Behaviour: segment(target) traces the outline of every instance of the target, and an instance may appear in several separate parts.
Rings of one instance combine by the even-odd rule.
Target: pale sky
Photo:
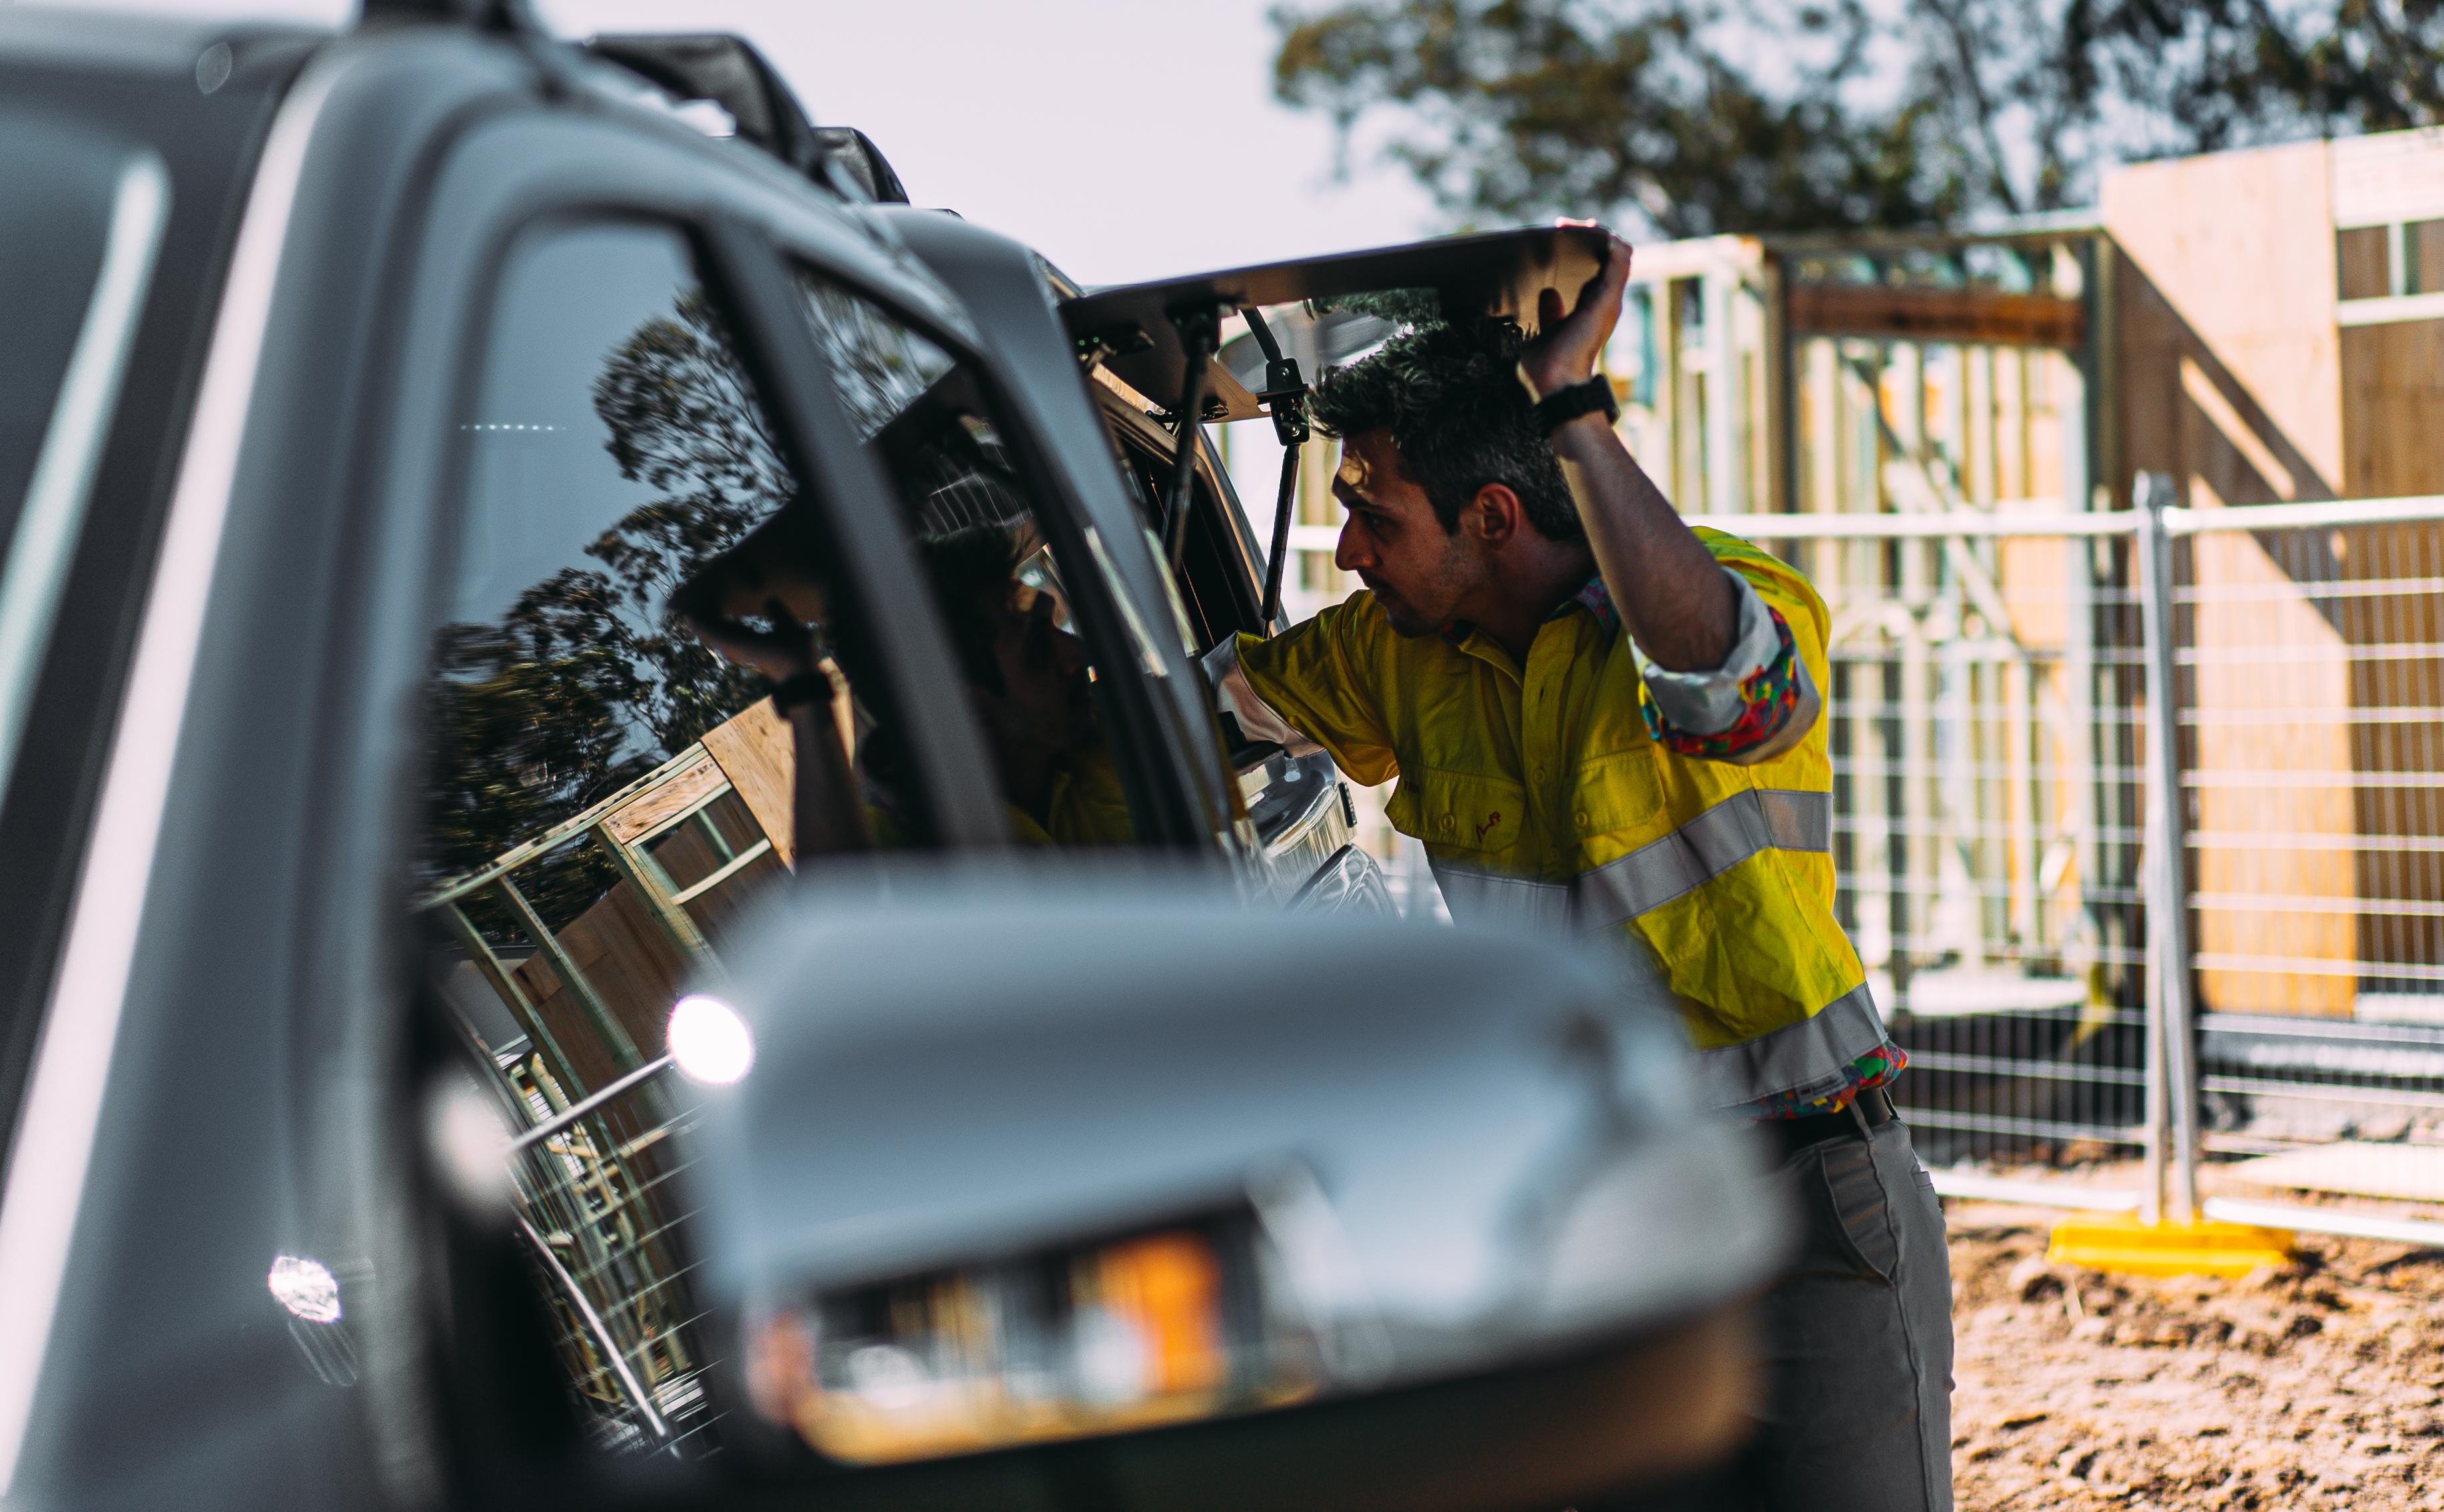
[[[823,0],[537,0],[546,21],[566,36],[611,30],[736,31],[754,42],[790,82],[818,123],[857,125],[872,137],[920,204],[943,206],[1034,245],[1074,277],[1090,284],[1122,281],[1405,241],[1444,228],[1423,193],[1395,170],[1365,163],[1351,183],[1331,182],[1332,133],[1327,121],[1276,105],[1269,93],[1268,0],[957,0],[878,5]],[[354,13],[355,0],[71,0],[89,7],[305,19],[336,25]]]
[[[856,125],[872,137],[920,204],[940,205],[1032,244],[1079,280],[1104,283],[1409,240],[1438,228],[1430,202],[1407,179],[1380,167],[1342,186],[1329,182],[1333,138],[1327,121],[1276,105],[1269,93],[1270,37],[1266,0],[998,0],[876,5],[722,0],[543,0],[542,12],[562,32],[667,28],[734,30],[749,37],[777,64],[820,123]]]
[[[753,41],[790,83],[818,123],[857,125],[875,140],[919,205],[943,206],[1032,245],[1082,283],[1115,283],[1412,240],[1449,228],[1420,188],[1359,147],[1348,181],[1333,179],[1334,138],[1328,120],[1276,104],[1269,91],[1272,31],[1264,14],[1273,0],[951,0],[888,5],[816,0],[534,0],[546,24],[565,36],[608,31],[734,31]],[[346,24],[358,0],[46,0],[75,7]],[[1279,452],[1266,421],[1229,426],[1231,469],[1254,528],[1269,530]]]

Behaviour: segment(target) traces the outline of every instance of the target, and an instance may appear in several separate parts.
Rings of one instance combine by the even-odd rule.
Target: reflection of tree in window
[[[569,565],[525,589],[496,623],[453,623],[440,632],[434,692],[439,746],[428,866],[434,877],[475,868],[650,771],[762,694],[760,680],[709,650],[666,610],[672,588],[779,508],[794,489],[721,325],[698,290],[677,299],[672,313],[647,321],[607,355],[592,387],[592,408],[607,432],[603,444],[623,478],[649,487],[658,497],[629,511],[583,549],[596,565]],[[557,929],[616,881],[606,858],[585,846],[534,878],[536,908]]]
[[[946,352],[870,301],[811,274],[801,280],[810,328],[826,357],[838,396],[862,439],[878,445],[920,540],[983,525],[1012,525],[1029,521],[1031,511],[1023,484],[972,376]]]

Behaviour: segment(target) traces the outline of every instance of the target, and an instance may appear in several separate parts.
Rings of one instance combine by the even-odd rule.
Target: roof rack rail
[[[818,183],[845,195],[883,203],[908,203],[903,184],[868,138],[852,127],[814,127],[792,91],[759,50],[739,36],[723,33],[603,34],[587,39],[582,46],[590,54],[638,74],[682,101],[707,101],[720,107],[732,120],[736,134]]]

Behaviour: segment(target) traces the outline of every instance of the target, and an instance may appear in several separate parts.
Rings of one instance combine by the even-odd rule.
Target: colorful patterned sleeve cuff
[[[1888,1042],[1853,1061],[1844,1068],[1844,1084],[1832,1092],[1805,1099],[1793,1093],[1767,1098],[1736,1110],[1737,1116],[1757,1119],[1788,1119],[1842,1112],[1862,1092],[1889,1085],[1908,1064],[1908,1056],[1898,1045]]]
[[[1735,760],[1776,739],[1812,691],[1812,685],[1787,621],[1742,578],[1728,571],[1739,597],[1739,636],[1723,668],[1706,672],[1674,672],[1656,665],[1639,650],[1636,653],[1642,681],[1640,710],[1653,740],[1678,754],[1711,760]]]

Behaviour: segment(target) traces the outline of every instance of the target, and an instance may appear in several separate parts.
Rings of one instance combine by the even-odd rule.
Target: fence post
[[[2162,511],[2174,503],[2173,479],[2152,471],[2137,479],[2136,584],[2141,614],[2148,724],[2145,761],[2149,1190],[2149,1219],[2161,1215],[2183,1226],[2197,1218],[2196,1167],[2198,1105],[2187,921],[2187,876],[2180,775],[2171,544]]]

